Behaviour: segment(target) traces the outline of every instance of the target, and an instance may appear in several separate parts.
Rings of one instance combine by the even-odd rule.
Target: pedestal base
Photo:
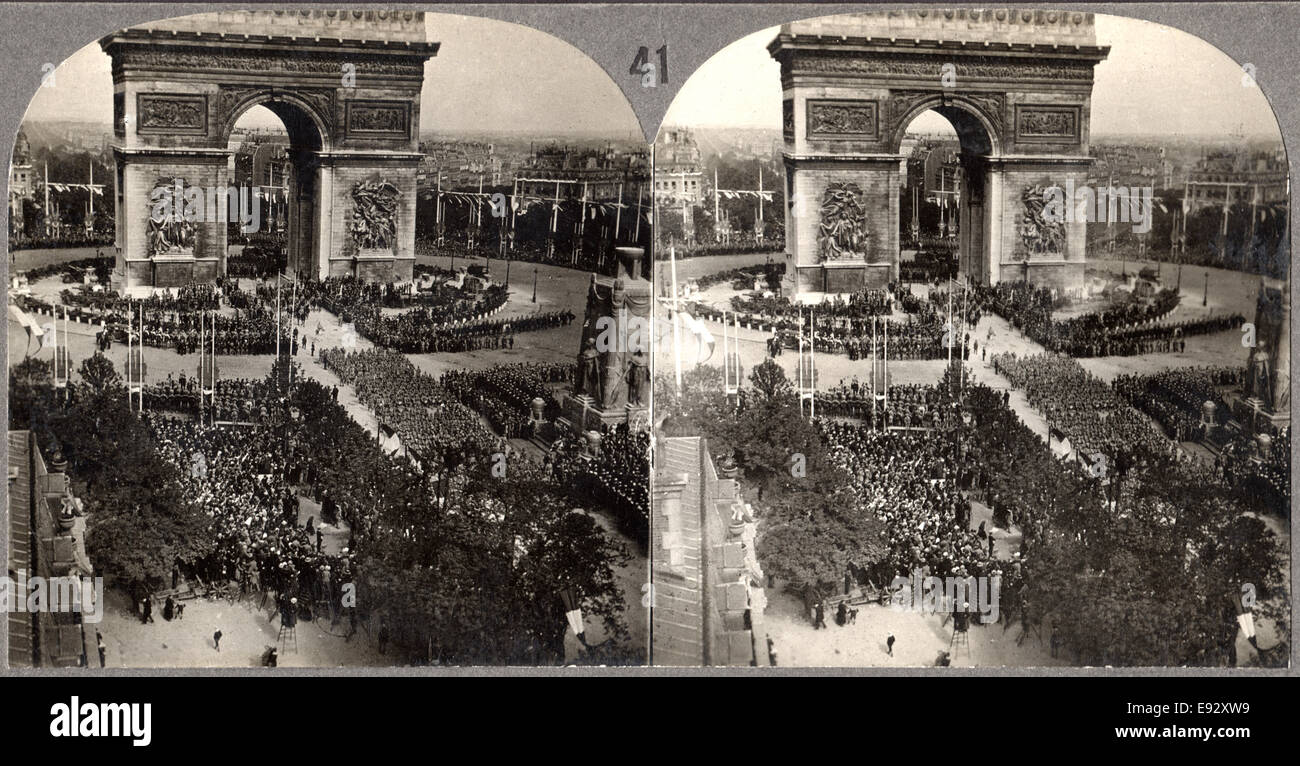
[[[222,275],[222,265],[218,259],[197,257],[189,253],[156,255],[151,258],[124,261],[124,272],[114,271],[111,280],[114,289],[120,294],[127,294],[136,291],[158,288],[176,288],[194,284],[215,284],[216,279]]]
[[[895,265],[888,263],[827,263],[798,266],[791,286],[793,290],[787,293],[802,299],[805,294],[850,294],[864,291],[885,289],[891,281],[895,281],[897,277]]]
[[[1032,259],[1028,261],[1003,261],[1000,265],[999,282],[1020,281],[1026,279],[1035,286],[1062,291],[1076,290],[1086,285],[1085,264],[1081,261],[1069,261],[1062,259]]]
[[[648,426],[648,408],[629,404],[607,410],[596,405],[594,400],[591,396],[570,394],[565,396],[561,404],[562,415],[557,420],[557,424],[567,427],[575,433],[591,430],[601,430],[601,426],[614,426],[625,422],[635,429]]]

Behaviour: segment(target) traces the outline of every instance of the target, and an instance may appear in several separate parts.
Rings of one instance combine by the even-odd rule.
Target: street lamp
[[[538,269],[535,265],[534,272],[534,283],[533,288],[532,303],[536,304],[537,300],[537,287],[538,273]]]

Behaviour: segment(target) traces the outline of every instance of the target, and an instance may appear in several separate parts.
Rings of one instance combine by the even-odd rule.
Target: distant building
[[[1156,191],[1174,187],[1175,171],[1174,163],[1163,146],[1149,145],[1094,145],[1089,153],[1095,160],[1089,172],[1089,183],[1094,186],[1104,186],[1108,184],[1123,186],[1149,187]]]
[[[8,431],[9,546],[7,568],[11,581],[39,576],[46,579],[71,576],[79,578],[92,576],[93,569],[85,554],[85,519],[69,511],[77,502],[72,496],[64,462],[57,451],[48,466],[31,431]],[[32,611],[11,608],[7,616],[9,667],[73,667],[98,664],[94,627],[83,625],[80,613],[69,611]],[[103,604],[95,606],[96,613],[102,614]]]
[[[19,131],[12,156],[9,177],[9,210],[10,234],[21,234],[25,229],[23,210],[23,202],[35,200],[35,177],[31,160],[29,142],[24,132]]]
[[[1193,209],[1205,206],[1221,206],[1226,202],[1230,204],[1257,204],[1286,203],[1288,196],[1288,169],[1285,154],[1281,152],[1258,152],[1214,151],[1205,155],[1189,173],[1185,186],[1187,198]]]
[[[688,129],[675,128],[662,131],[660,138],[655,145],[654,189],[658,204],[685,203],[692,207],[701,205],[704,197],[703,170],[700,150],[692,133]]]
[[[425,156],[420,163],[418,183],[421,188],[436,188],[439,184],[438,179],[441,175],[441,187],[445,190],[476,190],[481,182],[484,187],[498,187],[505,183],[503,159],[498,156],[495,145],[488,142],[455,140],[437,140],[421,142],[420,149]]]
[[[527,196],[581,199],[585,196],[589,201],[616,202],[621,199],[625,204],[635,205],[637,196],[649,177],[649,158],[642,152],[621,152],[610,147],[603,150],[582,150],[566,147],[548,146],[536,152],[526,166],[518,170],[516,174],[521,193]],[[649,204],[648,194],[643,203]]]

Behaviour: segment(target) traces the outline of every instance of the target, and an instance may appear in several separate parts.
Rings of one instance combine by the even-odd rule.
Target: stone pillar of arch
[[[898,276],[899,247],[898,190],[905,167],[901,147],[907,127],[920,113],[934,109],[952,123],[961,141],[967,187],[962,199],[961,270],[986,285],[1022,277],[1052,287],[1076,287],[1083,280],[1086,220],[1044,221],[1030,191],[1048,187],[1085,187],[1088,167],[1088,128],[1093,70],[1109,50],[1095,44],[1092,14],[1040,11],[955,9],[946,11],[880,11],[817,18],[785,25],[767,49],[781,65],[787,204],[787,294],[801,300],[819,300],[822,295],[881,287]]]
[[[229,194],[235,150],[231,134],[240,115],[262,104],[278,116],[289,134],[290,190],[285,207],[288,223],[288,271],[312,278],[345,274],[373,280],[408,279],[413,269],[419,112],[424,62],[436,54],[439,45],[425,41],[424,14],[413,11],[223,11],[160,21],[115,32],[99,42],[113,62],[117,222],[115,288],[128,293],[211,281],[224,274],[228,222],[239,220],[239,190]],[[168,196],[155,187],[201,195],[205,203],[180,220],[161,218],[158,202]],[[244,208],[265,231],[273,218],[267,202],[253,208]]]

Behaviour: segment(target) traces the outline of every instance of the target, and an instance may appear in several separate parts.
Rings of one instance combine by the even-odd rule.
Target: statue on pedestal
[[[575,393],[588,395],[595,399],[599,406],[601,399],[599,352],[595,349],[595,339],[588,337],[584,343],[584,348],[579,355],[578,376],[575,387]]]
[[[634,406],[641,407],[648,406],[646,387],[649,381],[648,355],[642,350],[632,355],[627,377],[628,381],[628,403]]]
[[[1273,403],[1270,376],[1269,354],[1263,348],[1258,348],[1251,356],[1247,391],[1248,395],[1259,398],[1269,407]]]
[[[589,287],[573,396],[590,396],[594,401],[593,414],[608,423],[614,418],[626,418],[624,407],[629,402],[639,407],[648,397],[646,351],[651,300],[651,285],[641,274],[642,248],[617,248],[618,268],[614,278],[593,276]],[[574,419],[579,419],[578,410],[566,408]],[[584,410],[580,417],[584,422],[588,416]]]

